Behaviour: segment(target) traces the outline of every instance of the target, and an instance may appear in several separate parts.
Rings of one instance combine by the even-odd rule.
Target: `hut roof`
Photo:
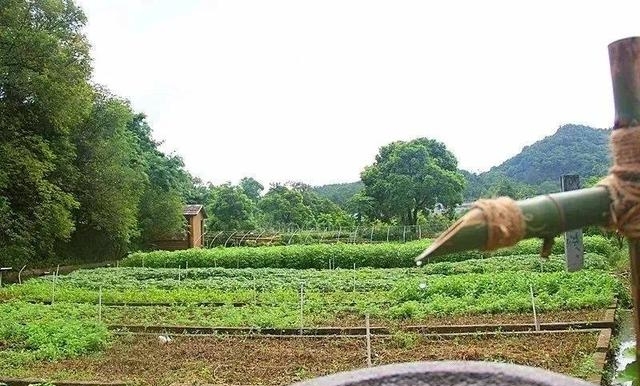
[[[183,210],[183,215],[188,216],[195,216],[199,213],[202,212],[203,218],[207,218],[208,217],[206,213],[203,205],[199,204],[190,204],[185,206]]]

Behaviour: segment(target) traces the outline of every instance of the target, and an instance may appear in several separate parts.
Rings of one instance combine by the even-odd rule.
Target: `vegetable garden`
[[[589,379],[600,374],[591,366],[599,331],[588,327],[602,322],[615,299],[620,304],[629,304],[628,294],[610,268],[617,247],[602,236],[586,237],[585,269],[575,273],[565,273],[565,263],[556,246],[549,260],[535,256],[540,243],[528,241],[494,254],[460,254],[441,258],[418,267],[410,263],[428,241],[399,244],[352,245],[343,244],[277,247],[227,248],[132,254],[117,267],[75,271],[65,276],[48,275],[0,288],[0,374],[17,377],[46,376],[46,380],[101,380],[161,384],[176,382],[264,383],[281,384],[316,375],[366,366],[365,336],[372,340],[371,360],[375,364],[424,359],[476,359],[506,361],[540,366]],[[170,374],[146,363],[164,356],[178,363]],[[272,366],[272,377],[263,365],[246,367],[250,349],[263,353],[253,359]],[[535,304],[538,325],[542,329],[581,328],[573,332],[537,332],[532,310]],[[555,340],[567,345],[566,353],[551,349]],[[173,336],[168,345],[157,342],[158,334]],[[102,377],[102,368],[113,368],[109,380]],[[462,331],[488,331],[479,335],[466,336]],[[540,351],[548,349],[546,362],[539,361]],[[207,351],[226,352],[226,358]],[[344,349],[358,352],[344,356]],[[371,328],[365,330],[366,320],[370,320]],[[128,357],[127,365],[118,356]],[[233,347],[244,347],[235,353]]]

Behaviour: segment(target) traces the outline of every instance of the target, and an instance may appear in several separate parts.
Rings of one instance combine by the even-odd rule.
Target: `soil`
[[[437,325],[461,325],[484,324],[508,324],[533,323],[533,314],[526,314],[505,313],[492,315],[488,314],[484,314],[448,316],[434,316],[423,318],[415,318],[405,321],[390,321],[383,319],[379,319],[371,318],[371,324],[377,326],[410,325],[424,325],[428,326]],[[587,321],[596,321],[605,320],[606,309],[598,310],[556,311],[548,313],[542,313],[537,315],[539,323],[562,322]],[[347,314],[340,317],[333,326],[359,326],[364,324],[364,320],[352,314]]]
[[[114,343],[104,353],[75,359],[34,364],[30,369],[20,369],[20,377],[43,377],[54,380],[63,379],[122,381],[148,385],[225,384],[239,385],[258,384],[284,385],[300,380],[366,366],[366,339],[342,338],[317,338],[213,337],[199,337],[177,336],[169,343],[161,344],[157,336],[124,335],[115,337]],[[374,365],[423,360],[493,360],[535,366],[570,375],[579,366],[585,355],[594,352],[598,334],[591,332],[564,332],[548,334],[524,335],[468,336],[451,339],[426,338],[413,334],[399,334],[390,338],[374,337],[372,341],[373,361]]]

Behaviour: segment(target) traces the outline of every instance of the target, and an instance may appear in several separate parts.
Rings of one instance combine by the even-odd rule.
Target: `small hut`
[[[204,234],[204,220],[207,216],[203,205],[197,204],[193,204],[191,205],[186,205],[183,212],[188,224],[187,233],[188,248],[199,248],[203,246],[204,242],[203,238]]]
[[[203,205],[197,204],[192,204],[184,206],[183,214],[187,222],[187,233],[181,238],[162,240],[157,240],[155,243],[155,248],[162,250],[177,250],[193,248],[201,248],[204,244],[204,220],[207,216]]]

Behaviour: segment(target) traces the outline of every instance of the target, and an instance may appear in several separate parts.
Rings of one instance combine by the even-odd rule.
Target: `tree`
[[[402,141],[394,142],[381,148],[373,165],[367,166],[361,174],[361,178],[365,186],[365,194],[374,200],[373,216],[384,221],[389,221],[394,218],[406,225],[416,225],[419,212],[426,214],[438,202],[450,207],[461,202],[464,185],[464,178],[458,171],[455,156],[446,149],[445,145],[437,141],[425,138],[419,138],[408,142]]]
[[[266,225],[285,226],[295,225],[301,227],[312,224],[312,212],[304,203],[304,198],[301,192],[290,188],[281,184],[274,184],[260,201],[259,206],[265,216]]]
[[[86,21],[82,11],[69,0],[4,0],[0,5],[0,166],[0,259],[12,258],[14,262],[25,262],[36,257],[43,259],[53,257],[54,244],[69,238],[75,228],[71,212],[79,205],[69,190],[77,174],[73,167],[74,150],[69,132],[86,117],[91,107],[91,89],[88,83],[90,72],[89,46],[81,31]]]
[[[261,192],[264,190],[264,186],[258,181],[251,177],[245,177],[240,181],[239,185],[247,197],[248,197],[255,203],[259,202]]]
[[[255,216],[257,209],[255,204],[245,193],[242,187],[232,185],[228,183],[213,188],[211,192],[211,197],[207,206],[207,212],[209,215],[208,228],[212,230],[251,230],[256,227],[255,220]]]
[[[73,212],[76,229],[72,236],[70,243],[62,248],[62,254],[88,259],[97,260],[122,256],[127,250],[132,239],[138,235],[138,205],[145,186],[139,182],[147,179],[143,163],[139,159],[138,148],[134,137],[127,127],[134,115],[128,103],[111,95],[103,90],[96,90],[91,115],[72,132],[76,152],[75,167],[78,171],[78,175],[73,186],[73,194],[80,206]]]
[[[146,121],[144,114],[136,114],[128,125],[128,129],[136,140],[139,157],[139,161],[143,165],[146,176],[142,183],[144,191],[140,200],[138,215],[140,234],[136,240],[137,248],[145,248],[151,246],[155,240],[170,238],[185,231],[186,224],[182,213],[185,202],[184,198],[193,187],[192,178],[184,169],[184,164],[181,158],[175,155],[166,155],[158,149],[159,143],[153,140],[151,136],[151,129]]]
[[[355,194],[347,201],[346,206],[349,213],[353,214],[358,224],[360,224],[370,219],[374,219],[375,216],[373,215],[374,211],[375,201],[372,197],[366,195],[365,191],[361,190]]]

